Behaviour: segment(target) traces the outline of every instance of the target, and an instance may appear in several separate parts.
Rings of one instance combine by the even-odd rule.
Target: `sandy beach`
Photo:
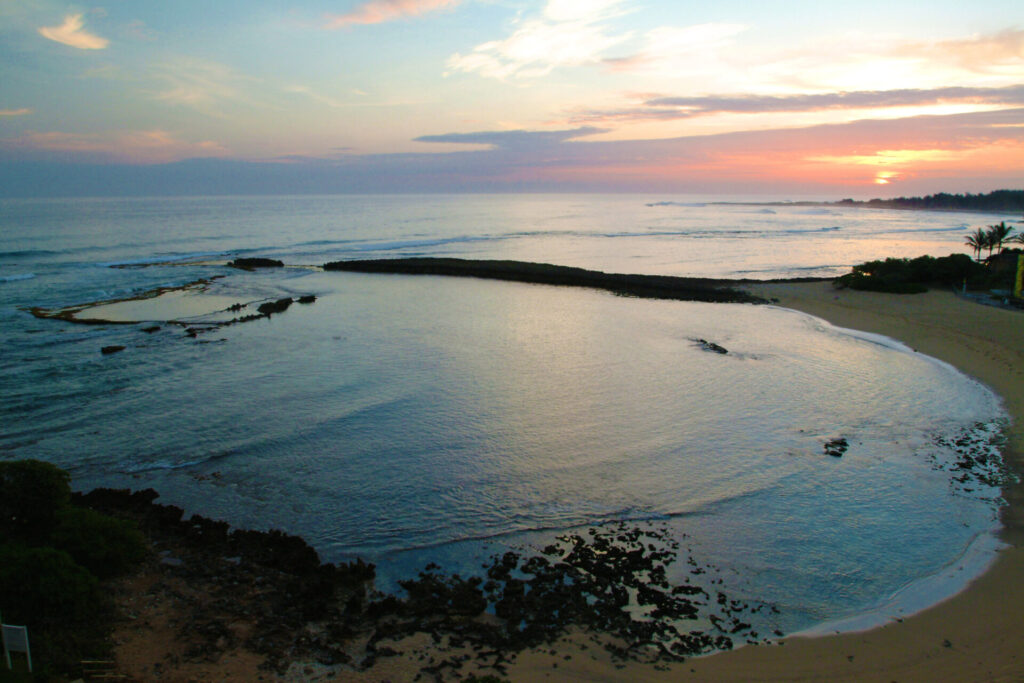
[[[790,637],[778,645],[745,647],[735,651],[691,660],[660,671],[640,663],[621,668],[577,655],[567,661],[549,652],[524,653],[509,671],[510,680],[565,679],[599,681],[687,680],[704,681],[1019,681],[1024,679],[1024,581],[1024,499],[1020,483],[1004,491],[1009,504],[1003,510],[1003,541],[1010,546],[1001,552],[989,570],[952,598],[915,615],[869,631],[814,638]],[[1024,448],[1024,313],[982,305],[942,290],[915,295],[895,295],[834,289],[830,282],[757,284],[748,288],[754,294],[777,302],[778,306],[804,311],[842,327],[881,334],[902,341],[915,350],[947,362],[991,387],[1002,397],[1013,421],[1006,456],[1014,472],[1022,472]]]

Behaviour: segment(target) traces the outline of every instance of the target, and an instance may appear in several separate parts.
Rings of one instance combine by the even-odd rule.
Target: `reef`
[[[327,263],[322,267],[327,271],[341,271],[419,275],[438,275],[468,277],[553,285],[585,287],[609,291],[622,296],[707,302],[766,303],[763,299],[733,287],[739,281],[654,275],[616,274],[557,265],[503,260],[470,260],[451,258],[400,258],[393,259],[341,261]]]
[[[228,266],[244,270],[253,270],[257,268],[280,268],[284,267],[284,263],[280,260],[258,257],[246,257],[242,258],[238,258],[229,262]]]

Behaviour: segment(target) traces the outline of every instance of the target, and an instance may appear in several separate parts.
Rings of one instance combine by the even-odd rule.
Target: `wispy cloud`
[[[225,109],[228,105],[238,103],[253,104],[252,86],[257,80],[236,70],[232,67],[216,62],[190,57],[176,57],[151,67],[145,76],[159,84],[157,89],[150,91],[153,98],[159,101],[191,108],[209,116],[222,118],[227,115]]]
[[[718,54],[733,45],[735,37],[747,29],[745,25],[728,23],[709,23],[684,27],[662,27],[649,31],[645,36],[645,45],[636,53],[628,56],[604,59],[604,63],[614,71],[657,71],[668,72],[679,69],[692,70],[696,68],[707,69],[709,65],[719,61]]]
[[[417,16],[442,9],[456,7],[462,0],[370,0],[344,15],[329,15],[326,27],[334,29],[356,25],[377,24],[404,18]]]
[[[460,177],[470,187],[473,173],[480,176],[480,184],[500,178],[521,184],[527,178],[536,187],[595,190],[600,188],[688,191],[729,187],[803,187],[820,189],[844,184],[868,187],[885,175],[889,182],[933,182],[936,177],[957,177],[960,184],[982,177],[1017,178],[1024,153],[1024,128],[1014,126],[1024,117],[1024,108],[944,116],[924,116],[894,120],[870,120],[778,130],[753,131],[652,140],[576,140],[603,131],[587,127],[557,131],[501,131],[426,136],[420,141],[489,144],[491,149],[430,155],[430,171],[446,178]],[[367,162],[380,163],[385,157],[363,157]],[[409,156],[402,156],[402,163],[410,163]]]
[[[423,136],[413,139],[417,142],[482,145],[486,145],[492,149],[514,150],[520,152],[528,152],[548,147],[579,138],[608,132],[604,129],[593,127],[580,127],[575,129],[565,130],[543,131],[517,130],[476,132],[468,133],[455,133]]]
[[[895,55],[909,57],[926,58],[932,61],[951,64],[966,70],[982,73],[992,73],[1013,69],[1017,74],[1024,65],[1024,30],[1009,29],[997,33],[964,39],[941,41],[930,43],[912,43],[900,46],[892,51]]]
[[[605,51],[631,38],[631,33],[614,33],[606,21],[620,15],[622,0],[595,0],[591,3],[580,0],[549,0],[541,15],[523,20],[509,38],[478,44],[469,54],[456,53],[447,60],[449,70],[473,73],[496,79],[541,77],[559,67],[576,66],[599,62]]]
[[[225,159],[184,165],[113,168],[112,177],[120,179],[115,187],[97,166],[86,169],[95,191],[152,192],[154,186],[171,193],[192,192],[198,187],[239,194],[259,192],[382,192],[399,186],[408,191],[506,191],[510,189],[537,191],[591,191],[795,193],[826,192],[849,197],[858,187],[867,194],[882,180],[902,194],[924,194],[940,191],[982,191],[1018,184],[1024,151],[1024,108],[1010,110],[895,120],[870,120],[808,127],[647,140],[579,140],[589,129],[553,131],[494,131],[427,136],[424,141],[491,145],[487,148],[445,153],[361,154],[326,154],[320,159],[294,157],[269,163],[249,163]],[[111,150],[123,140],[115,135],[99,139],[59,134],[41,134],[20,140],[61,150]],[[87,151],[76,154],[22,154],[24,158],[68,161],[90,158]],[[54,188],[54,166],[39,171],[32,187]],[[70,169],[75,188],[81,187],[82,170]],[[10,141],[0,140],[0,149],[10,154]]]
[[[64,17],[64,23],[58,26],[42,27],[38,29],[39,34],[46,38],[75,48],[95,50],[106,48],[109,44],[109,40],[90,33],[84,30],[83,14],[71,14]]]
[[[190,158],[221,156],[227,154],[227,150],[218,143],[210,141],[192,142],[181,140],[165,130],[148,130],[111,131],[103,133],[81,134],[55,131],[45,132],[30,131],[17,138],[6,140],[4,146],[16,149],[63,153],[68,155],[95,160],[134,163],[160,163]]]
[[[620,120],[664,120],[685,119],[723,113],[765,113],[879,109],[902,107],[916,107],[955,103],[979,105],[1024,105],[1024,84],[1001,88],[952,87],[931,89],[910,89],[802,94],[783,96],[749,95],[687,97],[659,97],[647,99],[638,106],[609,110],[588,110],[578,112],[569,118],[575,122],[586,122]]]
[[[22,116],[32,114],[33,110],[29,108],[20,108],[18,109],[0,109],[0,116]]]

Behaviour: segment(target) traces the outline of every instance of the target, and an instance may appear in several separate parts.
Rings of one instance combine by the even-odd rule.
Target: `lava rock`
[[[227,264],[231,267],[246,270],[252,270],[256,268],[277,268],[285,266],[282,261],[273,259],[256,257],[237,258]]]
[[[728,354],[728,350],[718,344],[702,339],[697,340],[703,350],[721,354]]]
[[[836,457],[841,457],[848,450],[849,446],[848,441],[844,438],[836,438],[825,443],[824,448],[824,453],[829,456]]]
[[[274,301],[261,304],[257,309],[260,314],[267,316],[285,311],[293,302],[293,298],[290,297]]]

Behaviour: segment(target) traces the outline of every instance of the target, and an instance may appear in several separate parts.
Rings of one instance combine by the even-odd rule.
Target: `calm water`
[[[868,258],[961,252],[968,229],[994,221],[985,215],[785,207],[717,206],[689,198],[620,196],[397,197],[25,201],[0,202],[0,458],[41,457],[68,469],[80,489],[102,485],[158,488],[163,500],[244,526],[281,528],[305,536],[329,560],[363,557],[384,563],[383,584],[434,559],[466,571],[495,549],[535,545],[559,530],[622,519],[659,521],[687,540],[695,559],[716,566],[732,593],[782,608],[773,625],[789,631],[873,607],[907,585],[959,562],[970,545],[996,527],[998,490],[974,482],[957,483],[948,467],[957,454],[943,439],[990,440],[1005,415],[994,393],[948,367],[881,338],[844,332],[803,314],[776,308],[627,299],[593,291],[484,281],[329,273],[303,268],[245,274],[216,263],[238,255],[273,256],[294,265],[402,254],[533,260],[622,272],[754,277],[833,274]],[[130,294],[221,274],[209,291],[240,303],[313,292],[316,304],[189,339],[174,325],[146,335],[138,325],[92,327],[32,318],[23,307],[68,305]],[[842,436],[851,446],[841,459],[823,455],[823,443]],[[703,351],[695,339],[709,339],[731,350],[727,356]],[[128,347],[112,357],[98,352],[109,343]]]

